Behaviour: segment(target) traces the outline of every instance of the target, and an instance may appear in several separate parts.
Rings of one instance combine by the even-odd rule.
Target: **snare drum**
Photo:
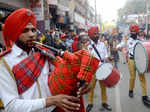
[[[139,73],[144,74],[146,72],[150,72],[150,42],[144,42],[140,43],[140,42],[136,44],[134,48],[134,53],[133,51],[134,55],[134,61],[136,69]]]
[[[104,63],[106,64],[101,65],[98,69],[96,73],[96,79],[101,81],[105,86],[110,88],[113,87],[119,82],[120,78],[120,72],[114,67],[110,64],[108,63]]]

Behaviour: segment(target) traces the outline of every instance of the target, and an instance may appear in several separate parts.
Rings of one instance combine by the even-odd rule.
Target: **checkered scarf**
[[[16,65],[14,67],[13,65],[13,70],[12,70],[14,74],[18,90],[18,93],[21,94],[25,92],[27,90],[33,85],[36,80],[37,82],[37,80],[41,73],[43,67],[45,63],[45,61],[47,57],[43,55],[39,52],[35,52],[35,53],[32,54],[34,55],[29,56]],[[50,53],[52,53],[51,50]]]

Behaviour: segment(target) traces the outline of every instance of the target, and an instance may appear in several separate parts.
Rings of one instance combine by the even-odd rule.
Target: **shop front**
[[[27,0],[20,0],[22,1],[18,0],[0,0],[0,24],[3,24],[8,15],[14,11],[15,10],[19,8],[20,8],[24,7],[29,8],[29,3],[28,5]],[[2,31],[0,31],[0,43],[4,44],[3,38]]]
[[[74,23],[76,29],[75,29],[77,33],[80,33],[81,31],[86,29],[86,27],[85,22],[86,24],[85,18],[84,18],[79,14],[75,12],[74,17],[75,17],[74,20],[75,20]]]
[[[69,14],[68,16],[69,9],[66,7],[60,4],[58,4],[57,9],[57,13],[58,17],[57,20],[56,27],[62,30],[68,30],[69,28]]]

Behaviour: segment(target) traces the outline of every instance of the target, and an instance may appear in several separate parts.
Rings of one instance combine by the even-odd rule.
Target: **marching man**
[[[92,42],[90,43],[94,44],[96,48],[99,53],[102,60],[99,61],[105,60],[109,60],[107,59],[111,60],[111,57],[108,57],[107,50],[107,49],[103,42],[98,41],[99,39],[99,31],[98,27],[94,26],[95,27],[91,27],[88,31],[88,35],[90,38]],[[107,102],[107,95],[106,91],[107,93],[106,86],[104,84],[99,81],[99,84],[101,89],[102,103],[102,107],[106,109],[107,110],[111,111],[112,109],[112,108]],[[92,87],[88,95],[88,105],[86,109],[87,112],[90,112],[93,106],[93,99],[94,93],[94,89],[96,85],[96,75],[94,75],[92,81]],[[92,54],[99,59],[100,59],[98,55],[94,49],[91,44],[88,47],[88,49],[90,52]],[[102,63],[101,61],[100,63]]]
[[[137,42],[140,42],[139,39],[137,39],[138,34],[139,30],[139,26],[135,24],[131,24],[129,28],[131,36],[130,37],[127,41],[127,47],[129,51],[128,56],[129,57],[128,62],[128,66],[130,74],[129,87],[129,97],[132,98],[134,97],[134,89],[135,85],[136,73],[136,68],[134,62],[134,56],[133,51],[135,46]],[[148,96],[147,95],[147,89],[145,75],[143,74],[138,73],[139,78],[142,90],[142,97],[143,103],[150,106],[150,100]],[[117,46],[118,50],[119,49],[124,47],[126,45],[124,44],[126,43],[122,42],[118,45]]]

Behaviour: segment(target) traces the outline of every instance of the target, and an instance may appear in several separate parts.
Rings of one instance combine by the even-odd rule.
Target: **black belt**
[[[133,60],[135,58],[133,57],[128,57]]]

